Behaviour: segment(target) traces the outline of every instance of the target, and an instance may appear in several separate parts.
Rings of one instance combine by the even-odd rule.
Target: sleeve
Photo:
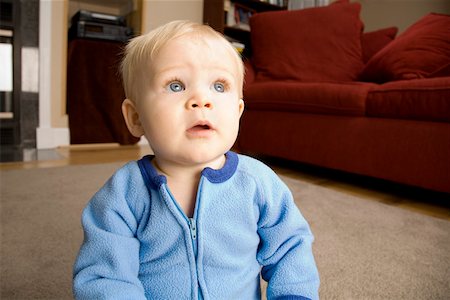
[[[258,224],[258,233],[260,237],[260,244],[258,249],[257,258],[262,267],[261,273],[264,280],[268,282],[267,293],[267,299],[318,299],[319,277],[312,250],[313,236],[307,223],[295,204],[291,193],[285,184],[274,174],[277,178],[264,183],[262,187],[263,191],[260,206],[260,216]]]
[[[135,211],[131,209],[127,200],[134,197],[135,189],[130,188],[130,182],[118,172],[95,194],[84,210],[82,216],[82,224],[84,232],[84,239],[74,266],[73,291],[76,299],[145,299],[144,288],[138,277],[139,267],[139,254],[140,244],[136,237],[136,233],[138,224]]]

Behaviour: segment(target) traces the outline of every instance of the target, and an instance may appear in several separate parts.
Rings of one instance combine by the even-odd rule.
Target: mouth
[[[206,137],[210,135],[214,130],[214,127],[207,121],[200,121],[195,123],[187,130],[188,134],[194,137]]]
[[[203,121],[198,121],[194,123],[191,127],[191,129],[204,130],[208,130],[213,129],[213,127],[211,123],[207,121],[205,121],[201,120]]]

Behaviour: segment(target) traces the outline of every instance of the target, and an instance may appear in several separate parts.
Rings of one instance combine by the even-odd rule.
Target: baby
[[[237,137],[240,117],[244,108],[242,96],[244,70],[242,60],[232,46],[218,33],[207,26],[185,21],[174,21],[134,39],[127,45],[122,66],[122,72],[126,96],[122,106],[123,115],[130,131],[135,137],[145,136],[155,153],[120,168],[93,197],[83,212],[82,221],[85,237],[74,267],[74,294],[77,299],[257,299],[261,297],[260,276],[268,282],[267,299],[318,299],[319,278],[311,247],[313,238],[308,225],[295,205],[289,190],[270,168],[256,160],[230,151]]]

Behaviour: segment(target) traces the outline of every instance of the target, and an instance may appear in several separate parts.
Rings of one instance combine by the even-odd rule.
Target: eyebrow
[[[153,76],[156,76],[164,73],[169,72],[174,69],[184,68],[184,65],[175,65],[163,69],[153,73]],[[230,71],[230,68],[224,67],[215,67],[213,68],[229,74],[230,75],[234,78],[237,75],[239,75],[237,71]]]

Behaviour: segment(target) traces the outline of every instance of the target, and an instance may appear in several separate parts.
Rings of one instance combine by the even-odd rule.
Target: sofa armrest
[[[245,74],[244,79],[244,88],[245,86],[245,85],[254,82],[255,78],[255,70],[250,60],[247,59],[245,60],[244,61]]]

